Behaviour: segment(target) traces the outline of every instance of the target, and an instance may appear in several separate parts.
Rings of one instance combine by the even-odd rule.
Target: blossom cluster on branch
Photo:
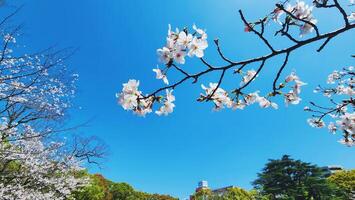
[[[287,23],[287,26],[295,26],[299,27],[300,31],[300,36],[304,36],[306,34],[311,33],[314,29],[316,22],[317,24],[317,19],[315,19],[312,13],[313,9],[313,7],[308,5],[303,1],[297,1],[295,5],[291,5],[287,3],[287,7],[279,6],[273,11],[273,20],[277,22],[282,25]],[[281,18],[283,15],[287,17],[283,18],[284,23],[281,22]]]
[[[294,51],[309,44],[321,41],[322,42],[317,51],[321,51],[335,37],[354,28],[353,17],[354,13],[348,14],[337,0],[314,0],[312,6],[303,1],[295,1],[287,0],[281,3],[276,4],[275,8],[266,16],[254,22],[248,21],[240,9],[239,12],[241,19],[245,26],[245,32],[254,33],[271,53],[265,55],[244,60],[236,61],[226,57],[221,48],[219,38],[213,41],[220,59],[227,64],[220,66],[213,65],[205,59],[205,51],[208,46],[207,35],[206,31],[193,25],[192,32],[187,28],[172,30],[170,24],[165,46],[157,50],[158,56],[164,67],[158,67],[153,69],[156,78],[162,80],[166,85],[148,94],[144,93],[138,89],[139,80],[131,79],[123,85],[122,91],[116,94],[119,104],[125,109],[142,116],[152,112],[156,103],[162,106],[154,112],[159,115],[167,115],[173,111],[175,106],[172,91],[182,84],[190,80],[194,83],[198,82],[199,78],[207,74],[219,73],[219,81],[211,81],[207,86],[201,84],[203,92],[197,100],[201,102],[213,102],[215,111],[223,108],[242,109],[255,103],[259,104],[261,108],[271,107],[277,110],[278,106],[274,101],[273,97],[283,97],[286,105],[297,104],[301,101],[301,87],[306,85],[293,71],[281,81],[290,56]],[[266,67],[269,59],[284,55],[284,60],[274,77],[272,85],[272,90],[264,93],[260,90],[247,91],[255,80],[261,76],[261,70]],[[313,14],[314,8],[323,9],[335,9],[340,14],[333,17],[343,17],[344,25],[334,31],[322,33],[317,25],[318,21]],[[288,47],[277,50],[265,36],[266,26],[269,22],[274,22],[281,27],[274,32],[275,36],[284,37],[293,44]],[[205,67],[196,73],[192,73],[184,66],[187,56],[199,59]],[[222,88],[223,81],[226,74],[231,71],[235,78],[241,81],[234,89],[228,90]],[[171,84],[171,82],[176,72],[184,77]],[[293,26],[299,29],[298,37],[294,35]],[[252,63],[259,66],[255,69],[251,68]],[[162,94],[165,90],[166,95]]]
[[[324,94],[322,95],[329,99],[330,105],[326,106],[319,105],[313,102],[312,101],[310,107],[305,107],[304,110],[312,113],[312,118],[308,119],[308,123],[313,127],[318,128],[328,128],[329,132],[336,134],[337,130],[343,133],[343,138],[339,142],[348,146],[354,146],[355,142],[355,135],[354,131],[355,127],[355,115],[354,111],[355,105],[355,100],[353,97],[355,94],[354,88],[355,80],[355,75],[354,66],[344,68],[340,71],[334,70],[328,77],[327,82],[329,86],[327,87],[318,86],[313,92]]]

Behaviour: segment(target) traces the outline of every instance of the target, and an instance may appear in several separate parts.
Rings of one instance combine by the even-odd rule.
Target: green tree
[[[299,200],[318,199],[336,199],[336,189],[326,180],[324,170],[314,165],[297,160],[291,159],[289,155],[284,155],[281,159],[271,160],[267,163],[262,172],[258,174],[258,179],[253,182],[254,187],[264,195],[269,195],[271,199]]]
[[[269,199],[256,198],[262,196],[258,195],[257,191],[252,191],[250,192],[238,187],[233,187],[231,188],[227,188],[225,192],[218,194],[212,193],[214,192],[209,189],[203,189],[198,191],[191,196],[191,199],[196,200],[260,200],[267,200]]]
[[[208,200],[206,199],[210,200],[213,196],[212,192],[211,190],[206,188],[207,189],[203,188],[205,189],[202,189],[196,192],[192,195],[191,194],[191,199],[194,200]]]
[[[147,200],[179,200],[176,198],[172,197],[168,195],[152,194],[148,196]]]
[[[89,179],[89,184],[86,186],[74,192],[73,193],[71,198],[68,199],[83,200],[112,200],[112,197],[108,189],[108,182],[103,176],[98,174],[90,175],[87,173],[85,173],[81,176],[85,176]]]
[[[129,200],[133,196],[135,192],[133,188],[133,187],[126,183],[112,183],[109,188],[110,193],[112,194],[113,200]]]
[[[343,171],[337,172],[333,174],[329,177],[327,178],[329,182],[330,183],[334,185],[339,189],[338,196],[345,200],[346,199],[351,199],[355,194],[355,170],[345,170]]]
[[[126,183],[115,183],[109,180],[105,179],[102,175],[98,174],[92,175],[89,174],[85,171],[78,173],[79,177],[86,177],[89,181],[88,185],[75,191],[68,200],[128,200],[177,200],[179,199],[169,196],[170,195],[151,194],[143,192],[137,191],[130,185]]]
[[[255,198],[253,194],[243,189],[236,187],[232,187],[234,188],[228,188],[226,193],[223,194],[222,197],[223,200],[255,200]]]

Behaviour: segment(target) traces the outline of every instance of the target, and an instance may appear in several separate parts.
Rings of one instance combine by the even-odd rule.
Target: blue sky
[[[210,45],[206,53],[206,59],[217,64],[221,63],[212,44],[212,39],[219,37],[226,55],[236,60],[264,54],[268,51],[255,36],[244,32],[237,11],[242,8],[248,19],[257,19],[270,11],[276,1],[250,0],[246,1],[228,0],[221,1],[209,0],[150,1],[142,0],[83,0],[79,1],[65,0],[56,1],[40,0],[17,0],[10,3],[16,5],[25,5],[15,21],[25,25],[23,38],[17,42],[26,44],[28,50],[37,50],[56,44],[60,47],[78,47],[79,51],[69,61],[70,68],[80,74],[75,108],[70,117],[70,123],[75,124],[92,119],[88,127],[83,127],[78,133],[88,135],[96,135],[106,142],[110,149],[109,154],[101,169],[91,169],[114,181],[131,183],[137,189],[149,192],[164,193],[184,198],[194,190],[199,180],[208,180],[211,187],[215,188],[229,185],[235,185],[249,189],[253,180],[269,158],[279,158],[284,154],[320,165],[340,164],[347,168],[355,168],[354,149],[344,147],[336,142],[341,135],[331,135],[325,130],[314,130],[306,124],[308,114],[303,112],[303,108],[311,99],[322,103],[323,99],[311,92],[318,83],[325,84],[326,76],[334,69],[353,64],[353,60],[348,56],[354,53],[355,43],[350,32],[336,38],[320,53],[315,52],[316,45],[312,45],[293,53],[285,73],[295,70],[308,85],[304,89],[302,103],[298,106],[280,106],[279,110],[261,110],[255,105],[243,111],[224,110],[220,112],[211,112],[212,105],[195,101],[201,91],[199,84],[186,83],[174,92],[177,99],[175,112],[166,118],[153,115],[141,118],[124,111],[116,102],[115,93],[121,89],[121,84],[131,78],[140,79],[143,91],[148,92],[162,85],[161,81],[155,80],[152,70],[157,63],[156,49],[164,45],[168,23],[175,27],[190,26],[194,23],[208,30]],[[271,88],[273,75],[281,62],[280,58],[269,61],[250,91],[260,90],[265,92]],[[322,32],[339,27],[341,17],[329,10],[316,12]],[[194,59],[189,59],[185,67],[189,70],[195,71],[204,67]],[[230,89],[240,82],[230,76],[225,80],[224,87]],[[288,41],[271,39],[277,48],[287,45]],[[205,84],[216,79],[216,75],[211,75],[200,80]],[[272,24],[270,30],[276,27]]]

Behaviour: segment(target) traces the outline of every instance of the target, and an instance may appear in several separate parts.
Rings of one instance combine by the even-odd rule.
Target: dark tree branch
[[[276,77],[273,82],[273,93],[275,94],[278,89],[280,89],[280,86],[276,86],[278,79],[279,79],[282,72],[286,66],[287,65],[290,53],[291,52],[287,52],[284,61],[277,74]]]
[[[314,28],[315,31],[317,36],[320,36],[320,34],[317,26],[313,23],[307,20],[296,17],[296,16],[284,8],[284,6],[279,4],[276,4],[277,7],[283,11],[292,18],[296,20],[298,20],[310,25]]]
[[[246,83],[241,87],[236,90],[236,92],[237,90],[239,94],[240,93],[242,89],[246,88],[258,75],[264,66],[266,61],[266,59],[263,59],[261,62],[261,63],[258,69],[252,78]]]
[[[173,63],[172,63],[171,67],[172,66],[177,70],[186,76],[190,76],[190,75],[179,67]]]
[[[334,4],[337,9],[338,9],[341,14],[342,14],[345,25],[345,26],[349,26],[350,25],[349,21],[347,17],[347,15],[345,11],[341,6],[338,1],[339,0],[334,0]]]
[[[225,61],[231,64],[233,63],[230,59],[226,58],[224,54],[222,52],[220,48],[219,41],[219,39],[215,39],[214,41],[216,45],[217,49],[218,52],[221,58]]]
[[[218,83],[216,87],[212,92],[211,94],[206,97],[206,101],[213,100],[212,98],[214,95],[216,91],[217,91],[221,84],[225,74],[226,70],[223,70],[220,76]]]
[[[294,51],[302,47],[319,41],[325,39],[333,38],[347,31],[349,31],[355,28],[355,24],[351,24],[348,26],[346,26],[334,31],[318,35],[308,39],[299,42],[287,48],[276,50],[266,55],[245,60],[231,63],[225,66],[213,66],[205,61],[202,57],[200,60],[209,68],[205,70],[194,74],[190,74],[186,76],[174,84],[158,89],[150,94],[140,99],[145,99],[154,96],[158,93],[167,89],[174,89],[181,84],[190,79],[194,79],[194,82],[197,82],[198,78],[208,73],[215,71],[226,71],[236,66],[240,66],[239,71],[244,67],[249,64],[267,60],[282,54],[289,54]],[[236,69],[235,72],[239,72]]]
[[[324,42],[319,48],[317,51],[318,52],[322,51],[325,46],[329,43],[332,38],[333,37],[328,37]]]
[[[264,21],[262,19],[260,23],[262,24],[262,33],[261,33],[255,30],[253,26],[246,20],[241,10],[239,10],[239,13],[241,18],[245,25],[245,26],[249,27],[250,31],[256,34],[265,44],[272,52],[275,52],[274,48],[271,45],[268,41],[263,35],[264,29],[264,24],[263,26]]]

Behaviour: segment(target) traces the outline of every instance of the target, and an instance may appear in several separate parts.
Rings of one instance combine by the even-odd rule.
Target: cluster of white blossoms
[[[66,68],[61,63],[61,61],[56,60],[58,55],[46,55],[42,54],[38,55],[25,55],[18,58],[18,55],[13,54],[13,50],[8,47],[3,53],[3,58],[1,62],[0,77],[0,98],[8,101],[9,106],[17,104],[26,106],[30,110],[43,111],[42,113],[53,118],[63,116],[66,109],[67,109],[71,106],[68,100],[75,95],[75,83],[78,77],[78,74],[73,74],[71,79],[63,79]],[[8,42],[16,40],[10,38]],[[60,72],[58,72],[58,67],[62,68]]]
[[[76,177],[74,173],[83,169],[80,166],[80,162],[70,155],[62,155],[60,149],[65,144],[57,142],[50,142],[48,145],[41,141],[40,133],[36,133],[29,125],[22,128],[22,139],[17,139],[11,142],[0,142],[0,163],[8,163],[8,165],[17,166],[17,167],[2,168],[4,169],[0,178],[0,195],[1,199],[9,199],[30,200],[35,199],[46,200],[59,199],[57,200],[65,199],[76,189],[86,184],[88,180]]]
[[[202,101],[206,99],[211,99],[215,105],[215,110],[219,110],[223,108],[225,106],[229,108],[235,106],[234,103],[225,90],[219,87],[218,88],[218,83],[210,83],[208,88],[202,84],[201,86],[202,88],[205,92],[205,94],[200,94],[200,96],[199,100]]]
[[[314,29],[314,28],[310,23],[314,24],[314,26],[317,22],[317,19],[315,19],[312,13],[313,9],[313,6],[311,6],[307,5],[304,1],[296,1],[295,5],[287,4],[285,8],[286,11],[290,13],[298,19],[290,18],[289,18],[291,21],[287,23],[294,25],[292,24],[299,26],[300,30],[300,35],[301,37],[305,35],[306,34],[311,33]],[[272,17],[277,23],[282,24],[284,23],[282,21],[281,23],[281,18],[286,12],[280,8],[276,8],[273,12],[273,17]]]
[[[138,90],[139,85],[139,81],[130,79],[127,83],[123,84],[123,88],[121,93],[117,93],[116,96],[118,99],[119,104],[126,110],[131,110],[135,112],[135,113],[139,115],[144,116],[148,113],[152,112],[152,106],[153,100],[152,98],[144,99],[142,95],[142,92]]]
[[[163,115],[167,115],[173,112],[175,106],[174,102],[176,97],[172,95],[173,90],[166,89],[166,95],[157,97],[153,96],[143,96],[142,93],[139,89],[139,81],[135,80],[129,80],[128,82],[123,84],[123,88],[121,92],[116,94],[119,104],[126,110],[132,111],[140,116],[144,116],[147,114],[152,112],[154,101],[163,104],[155,113],[160,116]],[[258,91],[250,93],[240,93],[233,98],[231,94],[219,86],[218,83],[209,83],[209,88],[202,84],[201,86],[205,93],[200,95],[197,101],[207,101],[211,100],[215,104],[214,110],[218,111],[224,108],[243,109],[247,106],[258,103],[261,108],[270,108],[278,109],[278,105],[270,100],[274,95],[269,94],[268,96],[260,96]],[[301,90],[301,86],[305,85],[296,74],[293,72],[285,78],[281,88],[284,88],[287,84],[294,83],[291,87],[290,91],[284,94],[285,104],[298,104],[301,100],[300,96]],[[238,72],[243,75],[242,77],[241,86],[253,80],[257,77],[257,72],[254,70],[249,70],[244,73]],[[279,94],[282,94],[281,90]]]
[[[240,84],[241,86],[255,79],[257,75],[257,72],[256,71],[252,69],[253,70],[248,70],[242,78],[242,80]],[[241,71],[240,73],[242,73]]]
[[[301,86],[303,86],[307,84],[303,82],[302,82],[299,77],[294,73],[296,72],[293,72],[286,78],[285,83],[295,82],[294,83],[293,87],[292,85],[292,91],[291,89],[288,93],[284,94],[285,101],[286,105],[291,104],[299,104],[299,103],[301,100],[300,96],[301,90]]]
[[[243,109],[247,106],[258,103],[261,108],[266,108],[271,107],[278,110],[278,105],[270,100],[271,97],[276,96],[271,93],[267,96],[260,96],[258,91],[246,94],[238,93],[237,98],[231,98],[229,94],[223,89],[219,87],[216,89],[218,85],[217,83],[210,83],[209,87],[202,85],[202,89],[205,90],[205,94],[200,95],[199,101],[209,100],[213,100],[215,106],[215,110],[219,110],[225,107],[229,108],[238,109]],[[301,90],[301,86],[305,85],[295,73],[296,72],[292,72],[289,76],[287,76],[281,88],[284,88],[288,83],[294,82],[294,84],[289,92],[284,94],[285,104],[298,104],[301,100],[300,96]],[[241,86],[242,85],[254,80],[256,76],[256,72],[253,70],[248,70],[242,78]],[[280,90],[278,94],[283,94]]]
[[[239,95],[243,96],[242,100],[238,99],[239,100],[234,100],[234,98],[231,98],[228,92],[227,92],[223,89],[219,87],[218,88],[218,83],[210,83],[208,88],[202,84],[201,86],[204,91],[205,91],[205,95],[201,93],[199,98],[198,101],[212,100],[215,106],[213,110],[218,111],[226,107],[228,108],[237,109],[243,109],[247,106],[257,103],[258,103],[261,108],[267,108],[271,106],[272,108],[277,109],[278,109],[278,105],[275,103],[270,101],[269,98],[263,97],[264,96],[259,96],[259,91],[247,94],[241,94]]]
[[[86,180],[76,177],[74,173],[81,169],[81,163],[72,156],[62,151],[64,143],[58,142],[50,142],[54,139],[49,137],[58,121],[62,119],[66,111],[71,105],[71,99],[75,93],[75,85],[78,75],[69,73],[63,63],[65,52],[49,50],[33,54],[22,54],[23,50],[18,51],[15,37],[10,34],[5,34],[0,42],[3,47],[0,53],[0,161],[1,168],[0,173],[0,199],[11,199],[28,200],[37,199],[42,200],[65,199],[75,190],[85,184]]]
[[[180,64],[184,64],[186,55],[190,57],[197,56],[195,57],[202,58],[204,55],[204,50],[208,47],[207,36],[206,32],[204,30],[197,28],[195,24],[193,27],[194,33],[189,33],[187,29],[180,31],[177,28],[175,32],[171,30],[171,26],[169,25],[167,41],[165,46],[157,50],[159,57],[161,62],[168,65],[170,63],[174,61]]]
[[[156,75],[156,79],[161,79],[165,84],[169,85],[169,81],[167,77],[167,72],[174,62],[181,64],[185,64],[185,56],[201,58],[204,56],[204,50],[208,47],[207,36],[206,32],[195,25],[192,27],[194,31],[190,34],[187,29],[180,31],[177,29],[173,32],[169,24],[168,34],[165,46],[157,50],[159,60],[165,64],[166,68],[164,69],[156,68],[152,70]],[[172,112],[175,106],[174,102],[175,98],[172,94],[173,90],[166,90],[166,95],[157,97],[153,96],[148,97],[144,97],[139,89],[139,81],[132,79],[123,84],[123,88],[121,92],[116,94],[119,104],[126,110],[131,110],[135,113],[141,116],[145,116],[147,114],[152,112],[153,103],[158,102],[163,105],[155,112],[158,115],[167,115]]]
[[[78,74],[69,74],[62,58],[66,56],[64,52],[58,51],[54,52],[50,51],[32,54],[21,54],[17,53],[15,37],[6,33],[3,37],[3,44],[4,48],[0,53],[1,58],[0,67],[0,95],[1,107],[0,118],[12,118],[11,123],[8,127],[14,127],[18,124],[30,122],[39,119],[50,119],[55,120],[63,117],[66,111],[71,105],[71,99],[75,94],[75,84],[78,78]],[[11,117],[7,109],[15,110],[19,114]]]
[[[353,65],[340,71],[334,70],[328,77],[327,82],[330,86],[326,88],[319,86],[313,91],[317,93],[321,93],[331,101],[333,107],[325,107],[312,104],[313,108],[305,107],[305,110],[311,112],[320,114],[308,119],[308,123],[313,127],[320,128],[327,128],[332,133],[336,133],[338,130],[344,133],[343,138],[339,142],[348,146],[354,146],[355,138],[354,128],[355,124],[355,115],[354,110],[355,102],[353,98],[355,94],[354,87],[355,80],[354,75],[355,75]],[[327,117],[329,118],[329,122],[327,123],[323,120]]]
[[[164,100],[163,99],[163,104],[156,112],[156,114],[160,116],[161,115],[169,115],[167,114],[172,113],[175,106],[175,104],[173,102],[175,101],[175,97],[176,96],[172,95],[173,90],[166,90],[166,96]]]
[[[164,83],[168,85],[169,83],[167,76],[167,72],[170,66],[175,62],[181,64],[185,64],[185,59],[186,55],[190,57],[196,56],[198,58],[203,58],[205,49],[208,47],[207,37],[207,33],[203,30],[193,25],[194,33],[189,33],[187,29],[182,29],[184,30],[180,31],[176,28],[175,32],[171,30],[171,26],[169,24],[168,34],[166,44],[164,47],[158,49],[157,51],[160,61],[165,64],[166,68],[162,70],[158,67],[152,70],[156,73],[156,78],[163,80]]]
[[[136,114],[140,116],[144,116],[147,114],[152,112],[153,103],[156,101],[163,104],[155,113],[158,115],[167,115],[172,112],[175,106],[174,104],[175,98],[172,94],[173,90],[166,90],[166,96],[164,97],[161,96],[157,97],[152,96],[150,97],[144,97],[139,89],[138,90],[139,85],[139,81],[130,79],[127,83],[123,84],[122,92],[116,94],[119,104],[126,110],[132,110]]]
[[[169,85],[169,81],[167,75],[168,70],[175,68],[188,77],[188,74],[175,64],[185,64],[185,56],[201,58],[204,56],[204,50],[208,47],[207,36],[205,31],[193,25],[193,32],[189,32],[186,28],[180,31],[178,28],[173,32],[169,24],[168,34],[165,46],[157,50],[160,61],[166,66],[162,69],[158,67],[153,69],[155,73],[155,78],[161,80],[167,85]],[[144,95],[139,89],[139,80],[130,79],[128,82],[123,84],[122,91],[116,94],[119,104],[126,110],[132,111],[140,116],[144,116],[149,113],[153,112],[153,107],[154,103],[158,103],[163,104],[155,112],[158,116],[167,115],[173,112],[175,106],[174,102],[175,98],[172,94],[172,90],[167,90],[174,87],[167,86],[150,95]],[[237,94],[233,92],[231,94],[223,89],[216,83],[210,83],[209,87],[201,86],[205,93],[200,95],[199,101],[207,101],[211,100],[215,106],[214,110],[219,110],[225,107],[235,109],[243,109],[247,106],[257,103],[263,108],[271,107],[277,109],[278,105],[270,100],[275,95],[259,96],[259,91],[246,94],[242,93]],[[301,86],[306,85],[293,73],[286,78],[284,85],[293,82],[295,83],[291,90],[284,95],[286,105],[291,104],[298,104],[301,100],[300,96]],[[296,16],[303,19],[308,19],[312,17],[311,13],[312,9],[301,2],[297,2],[295,6],[287,8]],[[245,72],[241,71],[238,72],[242,77],[240,85],[242,87],[255,80],[258,74],[256,70],[251,69]],[[165,96],[155,96],[159,93],[164,91],[167,88]],[[308,25],[302,25],[306,27]]]

